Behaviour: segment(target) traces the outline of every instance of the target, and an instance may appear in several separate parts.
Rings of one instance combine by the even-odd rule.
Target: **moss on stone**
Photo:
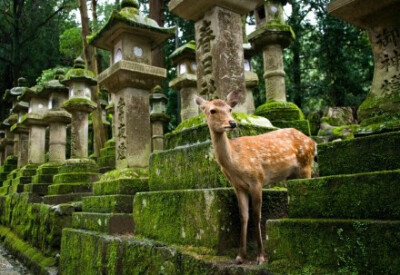
[[[288,121],[295,120],[304,120],[304,115],[298,106],[291,102],[268,101],[268,102],[260,106],[256,110],[256,115],[262,116],[267,118],[272,121],[279,120],[284,120]]]
[[[288,182],[289,204],[289,214],[291,218],[338,218],[361,219],[379,219],[400,220],[400,201],[397,199],[400,195],[400,191],[398,187],[398,180],[400,176],[400,170],[388,171],[349,175],[324,177],[308,180],[296,180]]]
[[[90,182],[77,182],[73,183],[67,183],[53,184],[48,187],[48,195],[66,194],[75,193],[92,192],[92,183]]]
[[[282,261],[289,264],[285,270],[276,270],[287,274],[307,265],[330,270],[335,274],[396,274],[400,272],[400,260],[398,256],[400,252],[400,221],[347,220],[280,219],[282,220],[268,220],[267,225],[267,252],[271,262]]]
[[[138,192],[143,192],[148,191],[149,187],[148,186],[148,178],[122,178],[120,179],[111,180],[95,182],[93,185],[93,189],[94,195],[116,195],[118,194],[133,195]]]
[[[104,213],[131,213],[133,209],[133,195],[103,195],[101,196],[93,196],[84,198],[82,208],[83,212]]]
[[[148,176],[148,169],[146,168],[125,168],[123,169],[119,169],[111,171],[106,173],[101,176],[100,181],[112,181],[118,179],[136,179],[147,178]]]
[[[217,189],[191,190],[171,191],[138,193],[135,195],[133,213],[135,224],[135,232],[143,236],[169,243],[192,245],[210,248],[221,254],[226,253],[227,249],[237,247],[240,233],[240,223],[239,212],[237,206],[237,200],[233,189],[229,188],[219,188]],[[286,214],[286,191],[274,190],[263,190],[263,201],[262,216],[263,220],[275,217],[284,217]]]
[[[320,176],[336,175],[343,174],[351,174],[376,171],[400,169],[400,151],[399,153],[400,136],[399,132],[392,132],[376,135],[375,135],[337,142],[327,143],[318,145],[318,159]]]
[[[120,234],[133,233],[134,227],[133,218],[131,214],[117,213],[101,213],[77,212],[73,214],[72,220],[72,224],[74,228],[106,233],[110,235],[116,234]]]
[[[75,111],[87,112],[89,113],[93,111],[93,110],[97,108],[97,104],[87,98],[71,98],[63,103],[63,108],[70,112]]]
[[[88,183],[93,182],[98,180],[99,175],[98,173],[94,173],[86,172],[88,173],[80,172],[72,172],[68,173],[60,173],[54,176],[53,179],[53,183],[55,184],[70,183]]]

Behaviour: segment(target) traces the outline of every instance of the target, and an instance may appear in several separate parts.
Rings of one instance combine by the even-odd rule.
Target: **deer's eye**
[[[214,109],[210,110],[211,115],[212,114],[215,114],[217,111]]]
[[[232,109],[230,109],[229,111],[231,114],[232,110]]]

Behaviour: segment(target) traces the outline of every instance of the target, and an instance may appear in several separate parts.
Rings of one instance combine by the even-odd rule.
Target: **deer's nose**
[[[233,120],[230,120],[229,123],[231,127],[232,128],[236,128],[237,127],[237,123]]]

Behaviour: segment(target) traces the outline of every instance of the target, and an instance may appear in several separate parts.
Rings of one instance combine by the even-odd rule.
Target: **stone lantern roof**
[[[90,70],[86,70],[86,66],[84,60],[80,57],[78,57],[74,62],[74,67],[68,71],[64,78],[60,82],[65,85],[68,85],[75,81],[76,82],[83,82],[87,83],[91,86],[93,86],[97,84],[94,73]]]
[[[185,59],[196,59],[196,45],[194,40],[193,40],[189,42],[176,49],[170,56],[170,58],[175,66],[176,65],[182,60]]]
[[[30,88],[26,87],[23,89],[22,93],[18,98],[19,101],[28,101],[33,98],[47,98],[45,97],[47,96],[42,93],[43,89],[41,86],[37,86],[37,85]]]
[[[157,85],[158,86],[154,87],[150,96],[150,100],[153,101],[161,101],[167,103],[167,98],[165,94],[164,93],[163,88],[162,90],[161,86]]]
[[[42,93],[47,97],[51,95],[51,93],[56,92],[60,92],[68,94],[68,87],[67,87],[59,82],[64,79],[65,73],[63,69],[57,69],[54,76],[54,79],[44,83],[43,88],[41,89],[43,89]]]
[[[156,21],[147,17],[139,11],[139,5],[137,0],[124,0],[122,2],[120,11],[114,10],[104,26],[95,34],[87,38],[89,43],[94,46],[105,50],[112,51],[116,38],[120,36],[123,32],[145,37],[152,41],[153,47],[157,46],[175,33],[175,27],[169,28],[164,28],[159,26]]]
[[[25,78],[22,77],[18,79],[17,83],[18,83],[17,87],[12,88],[10,91],[10,95],[16,97],[20,96],[25,88],[27,87],[27,82]]]

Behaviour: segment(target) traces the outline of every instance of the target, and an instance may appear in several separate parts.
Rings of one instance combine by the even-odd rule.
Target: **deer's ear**
[[[239,93],[235,91],[230,92],[227,96],[226,101],[232,108],[236,106],[239,102],[240,98]]]
[[[195,96],[195,99],[194,99],[197,105],[199,105],[201,108],[202,110],[204,107],[205,100],[202,98],[198,96]]]

